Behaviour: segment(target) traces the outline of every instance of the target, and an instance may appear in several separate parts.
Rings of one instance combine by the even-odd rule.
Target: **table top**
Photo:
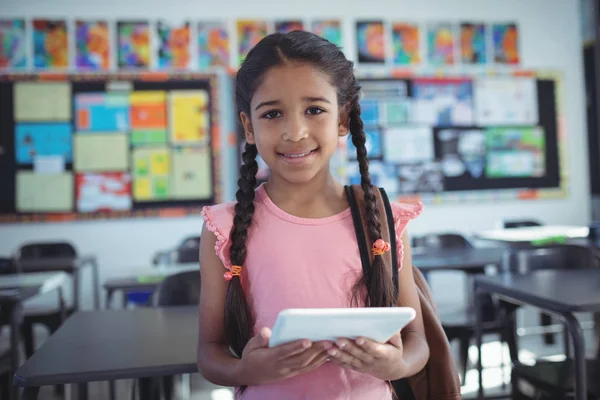
[[[198,372],[196,363],[198,328],[198,306],[185,307],[143,308],[128,310],[110,310],[78,312],[70,317],[15,373],[15,384],[19,386],[37,386],[135,378],[192,373]]]
[[[478,232],[472,235],[478,239],[497,241],[511,243],[518,243],[538,241],[554,238],[565,238],[569,239],[582,238],[587,238],[589,234],[589,227],[581,226],[548,225],[548,226],[525,227],[506,229],[498,229]]]
[[[181,272],[194,271],[199,271],[199,267],[198,263],[186,263],[182,264],[174,264],[158,267],[149,267],[133,269],[131,275],[107,279],[104,284],[104,288],[108,290],[144,289],[142,288],[152,289],[162,282],[167,276]]]
[[[480,270],[487,265],[497,265],[501,262],[502,254],[507,249],[492,247],[487,248],[442,249],[430,249],[414,248],[412,251],[412,258],[413,264],[421,270],[425,272],[437,270],[460,270],[466,272]]]
[[[35,260],[16,260],[17,269],[20,269],[28,273],[50,271],[61,271],[70,272],[88,265],[95,265],[96,261],[96,257],[92,255],[85,255],[74,258],[68,257],[47,258]]]
[[[524,302],[537,307],[562,312],[600,312],[600,269],[596,268],[583,269],[537,270],[525,275],[502,273],[496,276],[476,276],[475,285],[480,288],[520,302]]]

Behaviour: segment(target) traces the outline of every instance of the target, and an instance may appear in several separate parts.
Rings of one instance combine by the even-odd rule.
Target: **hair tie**
[[[372,251],[375,256],[379,255],[383,255],[385,253],[390,250],[390,244],[382,239],[378,239],[373,243],[372,250]]]
[[[242,267],[240,266],[232,266],[231,271],[228,271],[224,273],[224,279],[227,281],[231,281],[235,275],[236,276],[241,277]]]

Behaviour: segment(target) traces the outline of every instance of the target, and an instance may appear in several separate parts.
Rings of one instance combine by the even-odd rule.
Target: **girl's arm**
[[[406,230],[401,238],[403,245],[404,251],[401,270],[399,272],[399,294],[398,305],[401,306],[413,307],[416,311],[416,319],[404,328],[401,335],[403,344],[404,376],[413,376],[424,368],[429,358],[429,348],[426,339],[421,307],[420,306],[420,301],[416,285],[414,281],[412,270],[412,260],[411,256],[410,243]]]
[[[204,378],[215,384],[223,386],[241,386],[247,383],[242,381],[244,377],[236,373],[240,360],[231,354],[225,340],[224,322],[225,299],[228,282],[222,278],[225,268],[215,252],[216,236],[208,230],[205,223],[201,236],[200,247],[201,287],[199,307],[199,329],[197,365]]]

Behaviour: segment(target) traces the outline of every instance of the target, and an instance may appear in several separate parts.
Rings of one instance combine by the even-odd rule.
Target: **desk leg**
[[[482,399],[484,395],[483,391],[482,366],[482,317],[483,317],[480,303],[481,295],[482,294],[478,289],[475,281],[473,294],[474,308],[476,314],[475,327],[475,331],[477,351],[477,363],[476,361],[478,376],[478,394],[477,398]]]
[[[108,289],[106,290],[105,309],[107,309],[111,308],[112,297],[114,292],[112,289]]]
[[[80,383],[76,386],[78,386],[78,391],[77,389],[78,395],[78,400],[87,400],[88,398],[88,387],[87,383]]]
[[[111,381],[113,380],[109,381],[109,399],[111,400],[115,400],[116,398],[116,381]]]
[[[14,376],[20,364],[20,360],[19,345],[20,339],[19,335],[20,331],[21,315],[22,307],[20,302],[19,302],[9,306],[10,326],[10,378],[9,382],[10,386],[10,400],[17,400],[19,388],[13,384]]]
[[[21,396],[21,400],[35,400],[37,399],[40,388],[38,387],[25,387]]]
[[[579,322],[572,313],[564,313],[562,316],[568,331],[573,341],[575,372],[575,400],[587,400],[587,378],[585,352],[585,347],[584,343],[583,332]]]
[[[75,312],[80,311],[80,268],[75,268],[73,272],[73,296],[74,308]]]
[[[100,308],[100,297],[99,288],[100,286],[99,281],[99,277],[98,266],[95,260],[92,265],[92,281],[94,286],[93,290],[94,296],[94,309],[97,310]]]

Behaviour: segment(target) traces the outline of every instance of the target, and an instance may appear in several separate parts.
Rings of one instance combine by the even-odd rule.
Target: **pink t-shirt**
[[[249,302],[256,316],[255,333],[263,327],[272,328],[279,311],[288,308],[345,308],[351,306],[351,288],[363,272],[350,208],[330,217],[315,219],[300,218],[287,213],[275,206],[262,185],[256,190],[255,211],[247,241],[247,256],[244,267],[243,283]],[[317,399],[340,400],[383,400],[393,398],[387,382],[375,378],[370,375],[342,368],[332,363],[326,363],[320,367],[308,373],[274,383],[248,388],[243,395],[243,400]],[[209,230],[217,236],[216,252],[226,268],[230,269],[229,251],[230,245],[229,236],[233,221],[235,202],[205,207],[202,214]],[[419,215],[423,208],[422,204],[410,204],[392,203],[398,247],[398,259],[401,264],[403,252],[401,237],[409,221]]]

